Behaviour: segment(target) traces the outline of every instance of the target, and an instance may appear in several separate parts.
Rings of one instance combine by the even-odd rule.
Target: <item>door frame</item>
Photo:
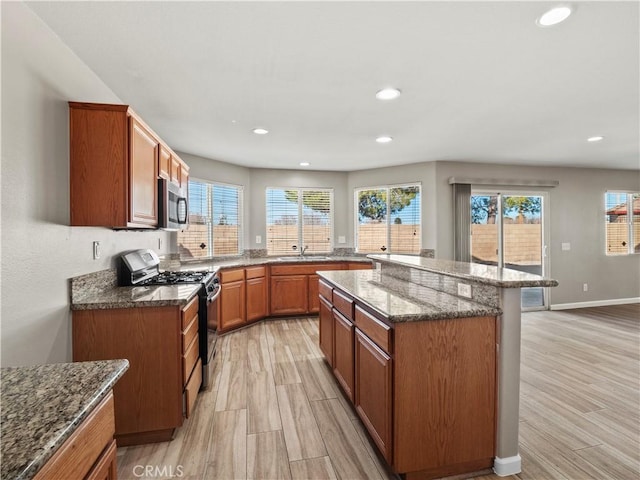
[[[498,200],[496,222],[498,229],[498,267],[503,269],[504,261],[503,234],[503,196],[538,196],[542,198],[541,224],[541,240],[542,276],[548,276],[550,271],[550,255],[548,254],[550,241],[549,214],[549,190],[538,190],[529,188],[523,189],[516,187],[484,188],[474,188],[472,185],[470,196],[497,196]],[[550,310],[550,287],[543,287],[543,305],[539,307],[521,307],[522,311],[527,311]]]

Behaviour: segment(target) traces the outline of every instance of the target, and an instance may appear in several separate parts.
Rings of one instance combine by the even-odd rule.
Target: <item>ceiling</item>
[[[440,160],[547,166],[568,166],[640,169],[639,77],[640,34],[638,2],[573,2],[574,12],[563,24],[540,29],[534,21],[554,2],[227,2],[28,2],[29,7],[126,103],[130,104],[174,150],[249,167],[300,169],[299,162],[309,162],[307,169],[345,171]],[[392,101],[378,101],[374,94],[386,85],[399,88],[403,95]],[[383,134],[394,138],[390,144],[377,144],[374,139]],[[267,136],[251,133],[254,126],[269,129]],[[602,142],[588,143],[587,137],[604,135]],[[74,98],[78,101],[96,101],[90,98]]]

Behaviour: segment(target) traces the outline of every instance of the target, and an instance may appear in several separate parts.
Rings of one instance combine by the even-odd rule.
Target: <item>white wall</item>
[[[112,267],[117,253],[134,248],[150,248],[167,254],[172,235],[166,232],[125,232],[99,228],[69,227],[69,193],[68,100],[121,103],[114,93],[50,31],[46,25],[23,3],[2,2],[2,154],[1,311],[0,330],[1,362],[3,366],[71,361],[71,322],[68,279],[75,276]],[[95,239],[102,243],[102,259],[92,260],[92,243]],[[158,238],[162,238],[164,249],[158,250]]]
[[[550,290],[551,305],[640,297],[640,255],[605,256],[604,195],[607,190],[640,191],[640,171],[573,168],[520,167],[490,164],[479,164],[448,162],[436,162],[436,190],[438,205],[435,221],[438,227],[437,249],[436,256],[440,258],[453,258],[452,192],[447,180],[451,177],[539,180],[559,180],[559,186],[543,189],[549,192],[550,216],[548,223],[550,230],[550,244],[547,251],[550,256],[550,269],[549,276],[559,281],[559,286]],[[561,251],[561,243],[571,243],[571,251]],[[582,292],[583,283],[589,283],[589,292]]]

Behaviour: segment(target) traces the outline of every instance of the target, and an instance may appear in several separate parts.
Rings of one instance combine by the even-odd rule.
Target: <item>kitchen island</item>
[[[0,370],[2,387],[1,400],[2,407],[1,422],[2,435],[1,450],[2,455],[1,478],[25,480],[35,478],[84,478],[90,470],[97,471],[96,467],[115,468],[115,450],[112,388],[127,370],[129,364],[127,360],[104,361],[42,365],[22,367],[7,367]]]
[[[519,357],[520,351],[520,288],[526,286],[556,286],[557,282],[534,275],[486,266],[400,255],[369,255],[376,265],[376,271],[321,272],[320,345],[337,378],[381,452],[393,469],[409,478],[430,478],[481,471],[491,466],[500,476],[520,472],[518,448]],[[459,290],[471,298],[457,296]]]

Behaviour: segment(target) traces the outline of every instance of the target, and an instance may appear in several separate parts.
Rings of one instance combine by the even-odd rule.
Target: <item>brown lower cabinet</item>
[[[348,398],[353,402],[354,398],[353,392],[354,388],[354,326],[352,322],[338,311],[333,308],[333,324],[334,346],[333,371],[336,378],[341,385]]]
[[[110,392],[77,428],[71,435],[36,474],[33,480],[83,478],[87,480],[116,480],[117,476],[116,442],[113,437],[115,432],[114,419],[114,395]]]
[[[393,470],[409,479],[420,478],[424,479],[475,472],[492,466],[495,451],[496,367],[496,317],[486,317],[417,321],[394,323],[324,280],[320,280],[320,346],[346,396],[350,399],[374,442]],[[332,323],[327,320],[331,311]]]
[[[246,325],[251,322],[259,320],[267,316],[268,307],[267,270],[266,266],[257,266],[245,268],[237,268],[222,270],[220,274],[221,286],[221,293],[219,298],[218,329],[221,334]]]
[[[355,394],[354,403],[356,410],[383,456],[390,463],[392,459],[391,443],[392,433],[391,429],[392,421],[392,362],[390,357],[364,334],[357,328],[355,334]]]
[[[242,268],[227,268],[220,271],[221,293],[218,305],[218,328],[220,333],[225,333],[270,316],[279,316],[316,314],[320,312],[319,289],[319,276],[314,272],[325,270],[371,269],[371,262],[284,263],[279,261],[275,263]]]
[[[218,320],[219,322],[218,327],[221,332],[244,325],[246,322],[246,302],[244,273],[244,269],[240,269],[222,273],[221,278],[221,291],[219,299],[220,313]]]
[[[82,361],[116,359],[129,359],[130,367],[114,387],[115,425],[115,436],[120,446],[166,441],[171,439],[176,428],[181,426],[185,417],[189,417],[201,385],[201,366],[198,353],[198,297],[196,296],[185,307],[175,306],[73,311],[73,361]]]

